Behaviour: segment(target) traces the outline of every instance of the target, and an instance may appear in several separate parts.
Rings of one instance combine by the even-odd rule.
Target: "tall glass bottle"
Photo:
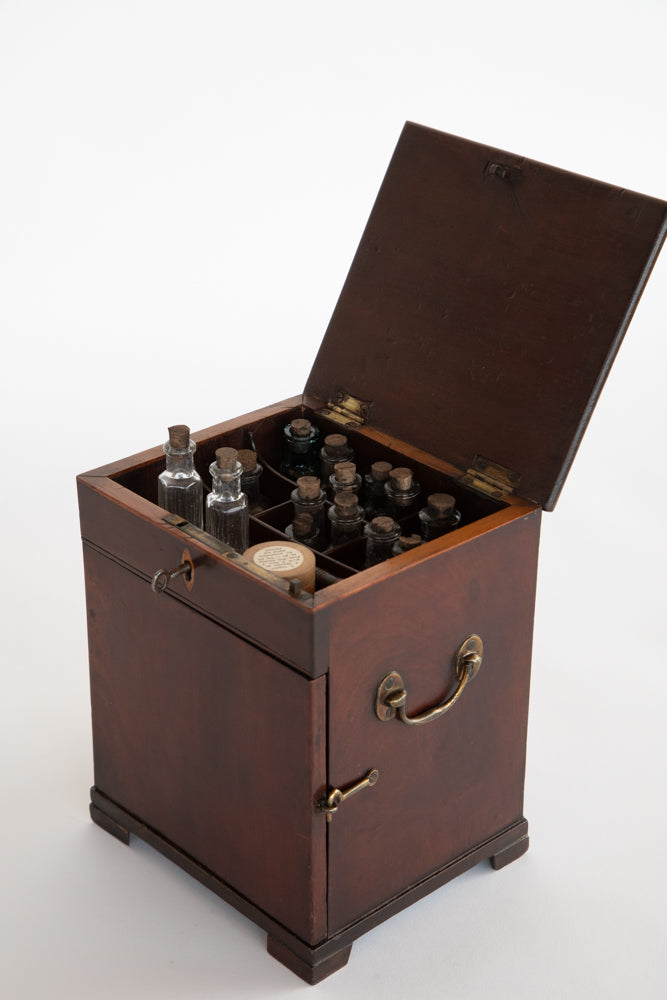
[[[354,453],[348,442],[347,436],[342,434],[335,433],[327,436],[324,440],[324,445],[320,452],[320,478],[326,485],[334,471],[334,467],[337,463],[346,462],[352,462],[354,459]]]
[[[313,528],[316,534],[316,546],[323,538],[325,494],[321,487],[319,478],[312,476],[304,476],[297,479],[296,488],[292,491],[291,496],[295,515],[307,514],[312,518]]]
[[[358,495],[361,489],[362,483],[361,475],[357,473],[355,464],[351,462],[335,463],[333,474],[329,477],[329,482],[333,497],[342,492],[349,492]]]
[[[304,418],[296,418],[285,426],[283,433],[284,441],[284,456],[279,471],[288,478],[295,480],[301,476],[316,475],[319,470],[319,451],[320,431]]]
[[[370,472],[365,474],[364,479],[365,488],[364,503],[367,517],[371,519],[376,516],[386,515],[388,508],[388,498],[385,490],[385,486],[392,468],[391,463],[384,461],[377,461],[371,465]]]
[[[389,516],[378,516],[365,526],[364,531],[366,542],[365,567],[373,566],[393,556],[393,548],[401,534],[401,527]]]
[[[461,513],[455,507],[455,498],[449,494],[441,493],[428,495],[426,507],[419,511],[419,516],[421,524],[422,536],[425,542],[437,538],[454,529],[459,523],[461,519]]]
[[[269,505],[268,499],[261,494],[261,485],[260,481],[264,468],[258,460],[257,453],[250,449],[243,449],[238,451],[238,460],[242,466],[241,488],[248,498],[248,507],[250,516],[256,514],[266,509]]]
[[[203,482],[194,467],[195,442],[190,439],[190,433],[188,425],[175,425],[168,428],[169,438],[163,447],[166,457],[166,468],[158,477],[158,504],[171,513],[179,515],[199,528],[203,528]]]
[[[385,490],[388,500],[389,515],[397,519],[413,512],[420,493],[420,486],[414,479],[413,471],[409,468],[399,467],[391,470],[389,477],[385,485]]]
[[[335,496],[333,505],[328,509],[328,517],[330,521],[330,542],[332,548],[361,536],[363,531],[364,521],[364,509],[359,505],[357,496],[349,492],[341,492]]]
[[[237,451],[232,448],[219,448],[216,452],[216,461],[212,463],[209,470],[212,478],[212,491],[207,495],[206,510],[206,530],[215,537],[224,542],[241,554],[248,548],[249,534],[248,500],[241,487],[242,466],[237,457]]]

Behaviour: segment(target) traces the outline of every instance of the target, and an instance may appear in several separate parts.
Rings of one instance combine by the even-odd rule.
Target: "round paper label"
[[[253,561],[259,566],[265,569],[275,572],[289,571],[298,568],[303,563],[304,558],[301,552],[288,546],[278,545],[262,549],[254,554]]]

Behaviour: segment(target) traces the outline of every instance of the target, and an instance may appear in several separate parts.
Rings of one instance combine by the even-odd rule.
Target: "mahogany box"
[[[281,538],[292,517],[291,483],[279,473],[284,426],[304,415],[323,433],[345,432],[363,473],[378,459],[413,469],[424,499],[434,491],[453,494],[463,519],[452,532],[365,570],[363,539],[317,553],[318,585],[314,595],[257,567],[202,530],[157,506],[157,477],[165,464],[161,446],[80,475],[78,483],[86,583],[95,775],[90,814],[97,824],[127,843],[134,833],[267,930],[269,952],[308,982],[317,982],[345,964],[357,936],[484,859],[499,869],[528,849],[523,796],[534,602],[541,512],[553,509],[591,412],[666,233],[667,203],[408,122],[401,135],[303,394],[192,435],[203,480],[218,447],[254,448],[265,467],[261,484],[269,506],[250,520],[250,544]],[[162,592],[152,586],[156,571],[185,565]],[[413,513],[402,524],[405,535],[419,530]]]

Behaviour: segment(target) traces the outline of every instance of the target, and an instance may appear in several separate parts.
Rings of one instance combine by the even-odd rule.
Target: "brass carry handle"
[[[483,644],[480,637],[474,634],[464,640],[456,655],[456,672],[459,683],[452,695],[441,703],[414,716],[408,716],[406,710],[407,692],[401,675],[394,670],[384,677],[377,688],[375,707],[377,717],[382,721],[388,721],[397,716],[405,725],[422,725],[439,718],[452,708],[459,699],[468,683],[473,680],[481,667],[483,654]]]

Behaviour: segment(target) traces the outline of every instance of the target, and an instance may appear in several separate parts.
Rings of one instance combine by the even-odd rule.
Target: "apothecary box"
[[[292,486],[279,474],[283,429],[296,416],[305,416],[324,433],[345,432],[362,471],[378,459],[413,469],[424,497],[437,491],[454,494],[463,519],[455,531],[365,570],[363,539],[318,552],[319,586],[312,596],[256,567],[194,526],[158,507],[156,481],[164,460],[160,446],[78,477],[86,581],[95,772],[91,811],[97,823],[126,841],[132,833],[146,840],[266,929],[271,953],[312,983],[343,966],[356,936],[484,858],[498,867],[521,855],[528,845],[522,798],[540,514],[552,508],[665,233],[666,203],[408,123],[402,134],[303,395],[194,434],[202,477],[219,445],[255,449],[264,464],[265,509],[250,518],[250,544],[285,537]],[[150,587],[155,571],[188,562],[188,569],[159,594]],[[414,513],[401,524],[405,533],[419,530]]]

